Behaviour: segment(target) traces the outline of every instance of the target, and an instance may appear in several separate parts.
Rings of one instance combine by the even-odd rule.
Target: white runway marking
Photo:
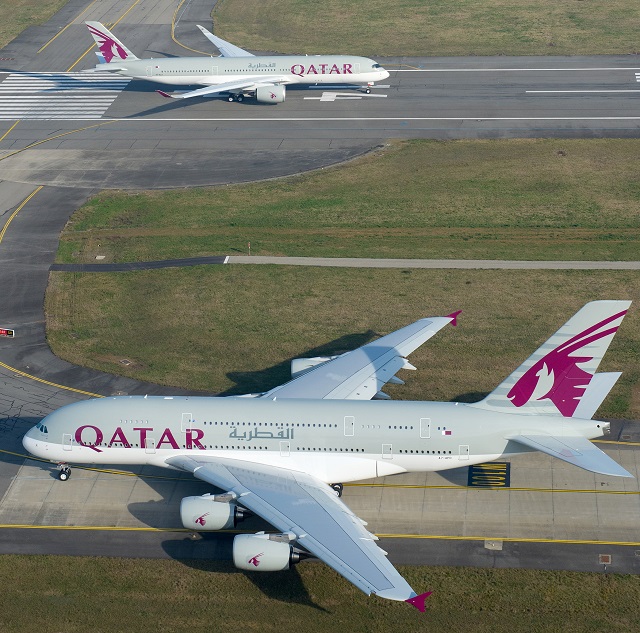
[[[613,71],[640,70],[638,67],[595,67],[593,68],[447,68],[443,69],[439,68],[423,69],[386,69],[390,72],[533,72],[566,72],[587,71],[591,72],[596,71]]]
[[[54,119],[99,119],[128,84],[130,79],[103,73],[99,74],[73,73],[12,73],[0,85],[0,120],[31,119],[43,120]]]
[[[588,93],[639,93],[640,90],[636,89],[618,89],[620,90],[612,89],[611,90],[605,89],[596,89],[592,90],[530,90],[524,91],[528,94],[558,94],[569,93],[573,94]]]
[[[338,100],[359,100],[365,98],[386,98],[388,95],[378,94],[360,94],[356,95],[349,93],[323,92],[322,97],[304,97],[304,100],[317,100],[325,102],[332,102]]]

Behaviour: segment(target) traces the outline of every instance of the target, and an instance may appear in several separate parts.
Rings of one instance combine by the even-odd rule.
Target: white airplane
[[[474,404],[450,402],[369,401],[389,398],[381,390],[385,383],[404,384],[395,374],[402,369],[415,369],[405,358],[447,324],[455,325],[458,312],[445,317],[425,318],[348,353],[332,358],[296,359],[292,365],[293,380],[262,394],[233,397],[112,397],[79,402],[58,409],[28,431],[22,442],[30,454],[59,464],[61,481],[70,478],[69,463],[151,465],[186,471],[222,490],[223,493],[183,498],[180,509],[182,524],[190,530],[209,531],[232,528],[248,511],[262,517],[280,532],[237,535],[233,543],[233,563],[242,570],[281,571],[308,554],[319,558],[367,594],[408,602],[423,611],[428,593],[418,595],[390,563],[363,522],[339,498],[343,483],[401,473],[451,469],[537,450],[596,473],[626,477],[633,476],[588,440],[608,433],[610,424],[590,419],[621,374],[595,372],[631,303],[627,301],[597,301],[587,304],[486,398]]]
[[[174,85],[201,85],[205,87],[179,94],[171,95],[162,91],[158,91],[162,96],[181,99],[226,94],[229,101],[241,101],[247,96],[255,97],[261,103],[279,103],[285,100],[286,85],[299,84],[311,85],[316,84],[347,85],[362,84],[367,94],[375,82],[389,77],[389,73],[373,60],[362,57],[338,55],[296,56],[287,55],[267,56],[256,56],[217,37],[198,24],[199,29],[220,51],[221,57],[187,57],[139,59],[130,50],[99,22],[86,22],[88,27],[99,49],[98,57],[101,63],[87,72],[113,72],[122,76]]]

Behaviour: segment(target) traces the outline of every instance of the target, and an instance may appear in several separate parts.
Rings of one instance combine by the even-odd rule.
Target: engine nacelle
[[[182,499],[180,507],[181,520],[185,528],[198,531],[213,531],[233,528],[240,521],[244,518],[242,510],[238,508],[236,504],[229,500],[227,495],[207,495],[186,497]],[[215,500],[222,497],[226,500]]]
[[[271,535],[262,534],[248,535],[235,535],[233,543],[233,562],[236,567],[243,570],[271,572],[285,570],[300,560],[300,556],[293,548],[288,541],[281,539],[277,536]]]
[[[258,86],[256,89],[256,98],[258,102],[267,103],[280,103],[285,101],[285,85],[271,85],[269,86]]]

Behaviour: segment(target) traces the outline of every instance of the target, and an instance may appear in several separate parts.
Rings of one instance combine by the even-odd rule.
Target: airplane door
[[[353,69],[352,67],[353,74],[359,74],[360,72],[360,65],[359,63],[355,63],[354,65],[353,63]]]
[[[71,451],[72,449],[72,435],[70,434],[63,434],[63,450],[67,451]]]
[[[383,444],[382,447],[382,457],[385,459],[393,459],[392,444]]]
[[[215,75],[214,76],[218,75],[218,68],[217,66],[213,66],[211,69],[211,75]]]
[[[290,455],[290,442],[288,441],[280,441],[280,456],[283,457],[289,457]]]
[[[469,460],[469,445],[459,445],[459,460]]]
[[[155,439],[151,437],[147,436],[145,440],[145,453],[148,454],[154,454],[156,451],[156,446]]]
[[[155,74],[153,66],[147,66],[146,69],[146,75],[149,77],[153,76]]]
[[[354,436],[355,426],[355,420],[354,416],[344,416],[344,436]]]
[[[431,418],[420,418],[420,438],[430,438],[430,430]]]
[[[193,421],[191,413],[183,413],[182,415],[181,426],[181,431],[182,433],[186,433],[186,431],[191,429],[192,425],[192,421]]]

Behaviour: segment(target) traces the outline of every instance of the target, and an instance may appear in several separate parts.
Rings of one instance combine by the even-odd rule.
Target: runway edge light
[[[13,338],[15,335],[15,331],[11,329],[4,328],[0,328],[0,336]]]

